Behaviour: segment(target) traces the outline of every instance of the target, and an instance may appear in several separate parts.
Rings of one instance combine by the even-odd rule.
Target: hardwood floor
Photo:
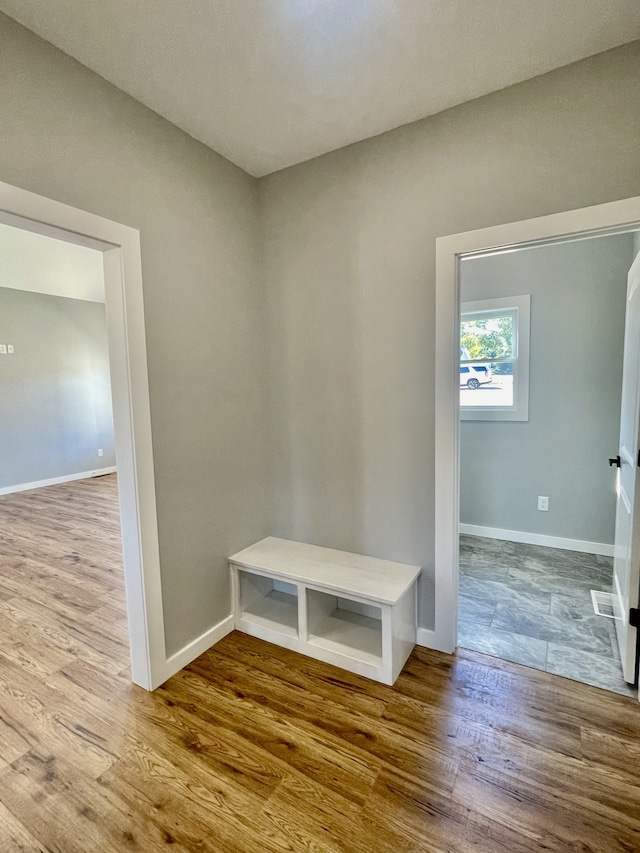
[[[115,476],[0,497],[0,851],[75,853],[172,850],[223,853],[377,851],[436,853],[527,853],[538,850],[607,853],[640,851],[640,706],[635,700],[463,650],[453,657],[417,649],[393,689],[234,632],[151,695],[129,683]]]

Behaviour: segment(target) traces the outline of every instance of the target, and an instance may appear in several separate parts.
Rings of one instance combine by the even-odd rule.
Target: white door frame
[[[435,437],[435,624],[429,645],[449,653],[455,650],[457,643],[459,561],[459,398],[459,264],[461,256],[509,249],[518,246],[556,242],[581,236],[585,237],[640,229],[640,196],[609,203],[443,237],[436,239]]]
[[[140,233],[135,229],[0,182],[0,222],[99,250],[103,252],[109,358],[112,390],[114,428],[131,663],[132,681],[147,690],[153,690],[166,679],[167,675],[159,554],[143,302]]]

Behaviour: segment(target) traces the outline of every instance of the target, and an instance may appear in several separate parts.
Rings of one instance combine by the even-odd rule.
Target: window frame
[[[479,315],[483,314],[490,318],[503,315],[515,314],[515,327],[514,356],[492,360],[480,359],[470,360],[465,364],[480,364],[513,362],[513,406],[464,406],[460,403],[460,419],[471,421],[529,421],[529,373],[530,351],[530,295],[524,295],[495,298],[462,303],[460,307],[460,322],[458,328],[460,333],[460,325],[465,315],[475,314]]]

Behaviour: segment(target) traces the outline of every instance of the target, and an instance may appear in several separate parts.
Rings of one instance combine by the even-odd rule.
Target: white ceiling
[[[636,0],[0,0],[0,9],[257,177],[377,134],[640,37],[640,2]]]

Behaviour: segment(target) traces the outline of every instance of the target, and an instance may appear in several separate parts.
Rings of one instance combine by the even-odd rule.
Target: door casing
[[[132,681],[147,690],[153,690],[173,674],[166,658],[160,568],[143,303],[140,233],[135,229],[4,183],[0,182],[0,222],[101,251],[103,256],[107,329],[120,509]]]
[[[435,429],[435,587],[434,628],[429,633],[430,646],[449,653],[455,651],[457,640],[459,567],[459,513],[460,491],[459,464],[460,447],[458,374],[459,364],[460,261],[462,257],[515,250],[519,248],[640,230],[640,196],[618,201],[442,237],[436,240]]]

